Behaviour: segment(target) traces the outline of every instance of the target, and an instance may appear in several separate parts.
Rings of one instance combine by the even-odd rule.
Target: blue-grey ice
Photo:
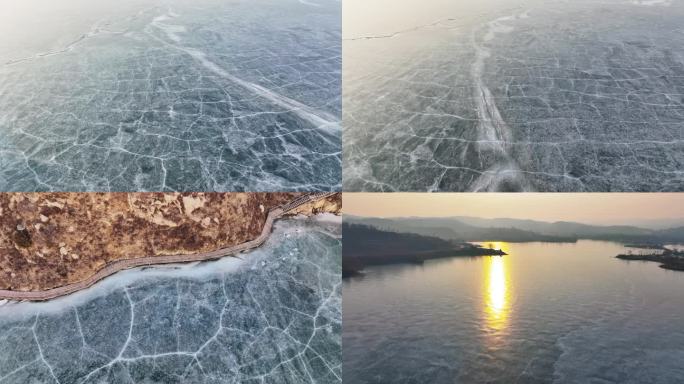
[[[350,18],[357,21],[344,30],[344,190],[351,191],[684,191],[684,56],[683,39],[684,2],[673,0],[580,0],[576,1],[488,0],[477,2],[455,2],[407,0],[381,12],[371,7],[362,8],[360,0],[349,0]],[[366,15],[383,16],[382,23],[364,22]]]
[[[338,1],[258,0],[231,1],[209,0],[156,0],[103,2],[30,0],[19,2],[0,1],[0,149],[0,191],[312,191],[341,189],[341,6]]]
[[[122,272],[84,291],[45,303],[11,303],[0,306],[0,383],[82,384],[91,383],[341,383],[341,244],[339,224],[298,220],[278,223],[275,232],[262,249],[241,255],[241,259],[227,258],[215,262],[166,268],[154,268]]]

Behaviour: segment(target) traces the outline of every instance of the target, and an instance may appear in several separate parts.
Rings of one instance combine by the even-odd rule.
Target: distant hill
[[[369,256],[391,254],[400,254],[435,250],[452,249],[455,247],[455,243],[438,237],[426,236],[413,233],[401,233],[385,231],[366,225],[343,223],[343,236],[345,243],[343,250],[343,254]]]
[[[443,239],[463,242],[468,241],[480,241],[495,240],[513,242],[539,241],[556,242],[574,242],[577,238],[570,236],[561,236],[545,235],[514,227],[497,227],[483,228],[469,225],[453,219],[402,218],[398,219],[368,218],[353,217],[345,216],[345,222],[365,224],[379,229],[398,232],[410,233],[438,237]]]
[[[625,225],[643,228],[652,229],[667,229],[680,227],[684,227],[684,218],[680,218],[678,219],[629,219],[624,221],[623,225]],[[601,223],[600,221],[592,224],[599,225],[612,225],[607,223]]]
[[[653,229],[630,226],[605,226],[593,225],[571,222],[548,222],[502,218],[498,219],[486,219],[470,217],[428,218],[409,217],[401,218],[366,218],[346,215],[344,220],[349,223],[365,224],[381,229],[402,232],[407,232],[438,237],[446,240],[461,241],[480,241],[495,240],[513,242],[542,241],[553,242],[573,242],[579,239],[603,240],[621,242],[658,243],[684,243],[684,226],[665,229]]]

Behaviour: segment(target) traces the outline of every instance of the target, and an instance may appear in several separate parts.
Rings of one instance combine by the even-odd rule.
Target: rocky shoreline
[[[619,259],[630,261],[647,261],[660,263],[660,268],[677,271],[684,271],[684,252],[673,251],[663,247],[660,247],[665,251],[661,254],[620,254],[615,257]]]
[[[23,291],[43,291],[85,281],[113,263],[142,256],[159,257],[205,253],[228,248],[254,240],[259,236],[271,210],[306,195],[302,193],[127,193],[101,194],[52,193],[13,193],[0,196],[0,290]],[[341,209],[341,194],[335,194],[293,207],[284,216],[307,215],[326,213],[340,214]]]

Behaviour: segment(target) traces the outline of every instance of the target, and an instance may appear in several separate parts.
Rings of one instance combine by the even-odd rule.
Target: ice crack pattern
[[[225,383],[341,383],[341,270],[339,229],[326,224],[301,221],[279,223],[273,236],[262,249],[244,255],[242,262],[233,259],[170,270],[135,270],[119,274],[85,291],[46,303],[33,304],[23,303],[0,306],[0,383]]]
[[[519,1],[473,14],[444,10],[441,23],[376,36],[394,36],[386,39],[353,39],[345,40],[344,99],[344,191],[684,191],[684,92],[684,52],[681,48],[683,3],[611,0],[607,1],[554,2]]]
[[[102,17],[72,38],[64,37],[64,45],[17,56],[13,50],[0,52],[0,191],[323,191],[341,189],[341,57],[340,2],[329,0],[302,3],[296,0],[268,0],[225,2],[214,0],[168,2],[160,0],[146,0],[141,3],[124,1],[122,8],[130,11],[122,15]],[[66,7],[80,0],[69,0]]]

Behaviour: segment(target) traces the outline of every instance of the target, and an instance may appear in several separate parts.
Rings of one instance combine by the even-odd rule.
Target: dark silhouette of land
[[[648,261],[660,263],[660,268],[679,271],[684,271],[684,252],[668,249],[661,246],[663,253],[639,254],[620,254],[615,257],[619,259],[631,261]]]
[[[422,263],[426,260],[440,258],[466,256],[504,256],[505,252],[498,250],[485,248],[466,243],[445,240],[437,237],[420,235],[413,233],[402,233],[382,230],[365,225],[343,223],[343,236],[345,243],[343,250],[343,277],[353,276],[361,272],[366,266],[405,263]]]

